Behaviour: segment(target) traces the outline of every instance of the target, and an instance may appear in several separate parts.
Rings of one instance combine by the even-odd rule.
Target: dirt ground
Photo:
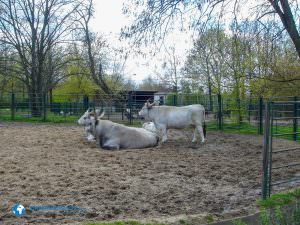
[[[212,218],[216,220],[254,212],[256,208],[255,199],[260,198],[261,178],[262,136],[257,136],[231,134],[219,132],[208,132],[207,142],[203,144],[191,144],[192,135],[190,131],[169,131],[169,142],[157,147],[145,149],[110,151],[98,149],[95,143],[89,143],[85,141],[83,127],[60,125],[37,125],[21,123],[0,123],[0,224],[41,224],[45,223],[58,224],[80,222],[90,220],[147,219],[154,218],[162,222],[167,218],[183,218],[189,215],[199,215],[203,222]],[[58,211],[46,211],[31,213],[28,209],[25,217],[17,218],[11,213],[11,207],[17,203],[24,205],[27,209],[31,206],[74,206],[82,208],[81,212],[75,211],[64,212]],[[283,163],[292,160],[300,159],[300,154],[278,156],[275,162]],[[298,143],[284,140],[276,140],[277,148],[294,146]],[[283,171],[274,175],[279,179],[280,175],[287,174],[291,176],[299,175],[300,171],[294,170],[287,172]]]

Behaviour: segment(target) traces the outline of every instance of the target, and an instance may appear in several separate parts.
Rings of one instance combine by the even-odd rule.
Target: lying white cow
[[[145,122],[144,124],[143,122],[142,128],[143,128],[151,132],[156,134],[157,132],[157,130],[154,123],[152,122]]]
[[[95,121],[95,127],[94,134],[100,145],[104,149],[130,149],[143,148],[152,147],[157,145],[159,140],[156,134],[142,128],[138,128],[128,127],[121,124],[118,124],[108,120],[101,120],[101,116]]]
[[[192,142],[195,142],[197,139],[197,133],[199,132],[203,144],[205,142],[205,111],[204,107],[201,105],[192,105],[180,107],[170,106],[155,106],[155,102],[151,104],[147,101],[139,113],[139,115],[151,120],[155,125],[156,129],[160,130],[162,133],[162,142],[165,142],[167,139],[167,129],[172,128],[178,129],[188,127],[186,126],[191,126],[195,127],[194,134]],[[204,125],[204,129],[203,130],[202,124]]]
[[[100,109],[96,109],[94,113],[94,110],[92,109],[88,109],[80,118],[78,121],[78,122],[79,125],[83,125],[84,127],[86,139],[89,141],[93,141],[95,140],[94,131],[94,127],[96,119],[94,118],[99,117],[100,113]],[[157,136],[157,131],[153,122],[145,122],[147,123],[143,123],[142,128],[149,131],[153,133]]]
[[[143,148],[156,146],[158,143],[158,137],[155,132],[149,131],[143,128],[137,128],[129,127],[119,124],[113,122],[108,120],[100,120],[104,116],[104,112],[100,116],[92,110],[88,110],[78,121],[78,124],[88,127],[90,132],[96,139],[99,143],[101,148],[106,149],[126,149]]]

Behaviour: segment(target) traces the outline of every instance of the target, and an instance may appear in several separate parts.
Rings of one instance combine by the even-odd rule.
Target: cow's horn
[[[105,113],[105,111],[103,111],[99,117],[98,115],[98,119],[100,119],[104,117]]]

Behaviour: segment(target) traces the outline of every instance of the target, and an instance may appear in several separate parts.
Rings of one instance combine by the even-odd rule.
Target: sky
[[[122,9],[124,0],[94,0],[95,8],[95,12],[93,21],[91,25],[94,31],[104,34],[108,39],[112,47],[120,46],[124,46],[124,41],[120,44],[119,37],[121,28],[127,25],[131,25],[130,20],[126,16],[122,14]],[[143,58],[140,56],[130,55],[125,65],[124,76],[133,80],[137,83],[139,83],[148,76],[151,75],[154,79],[157,78],[156,72],[162,73],[161,66],[163,61],[164,53],[163,48],[162,51],[154,57]],[[166,45],[175,46],[177,55],[180,55],[180,60],[183,65],[189,49],[191,49],[193,41],[192,37],[192,33],[180,33],[179,31],[175,31],[167,37]],[[242,0],[244,3],[240,13],[241,17],[249,16],[249,9],[259,1],[262,0]],[[231,20],[224,13],[223,20]]]
[[[124,0],[94,0],[95,7],[95,11],[94,18],[91,25],[93,30],[97,32],[105,34],[107,36],[111,46],[119,46],[123,44],[119,40],[120,31],[123,26],[131,24],[129,20],[126,16],[122,14],[122,8]],[[130,78],[136,82],[139,83],[148,76],[151,75],[154,79],[156,76],[154,70],[158,71],[162,63],[163,54],[162,51],[160,55],[159,53],[156,57],[146,58],[142,58],[141,56],[131,55],[128,59],[125,65],[125,69],[124,73],[125,77]],[[186,34],[176,33],[172,35],[171,39],[168,43],[176,42],[176,52],[184,58],[186,52],[191,45],[191,41]]]

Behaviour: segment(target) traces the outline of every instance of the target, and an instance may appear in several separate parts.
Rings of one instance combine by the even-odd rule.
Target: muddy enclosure
[[[169,141],[157,147],[145,149],[111,151],[99,149],[95,143],[88,143],[84,138],[84,132],[82,127],[61,125],[38,125],[19,123],[1,123],[0,128],[0,223],[8,224],[27,223],[40,224],[44,223],[59,224],[93,220],[169,218],[181,215],[200,215],[204,218],[212,217],[218,220],[234,216],[247,214],[256,210],[256,199],[260,198],[263,141],[261,136],[232,134],[219,132],[208,132],[206,144],[191,144],[192,130],[169,130]],[[31,206],[65,206],[69,205],[83,208],[80,212],[67,212],[56,211],[32,213],[28,210],[25,217],[17,218],[11,213],[11,207],[16,203],[22,203],[27,209]],[[274,160],[280,163],[291,162],[300,158],[300,154],[289,153]],[[279,179],[283,175],[295,176],[300,173],[294,167],[286,171],[281,171],[274,176]],[[278,148],[295,146],[297,143],[285,140],[275,140]]]

